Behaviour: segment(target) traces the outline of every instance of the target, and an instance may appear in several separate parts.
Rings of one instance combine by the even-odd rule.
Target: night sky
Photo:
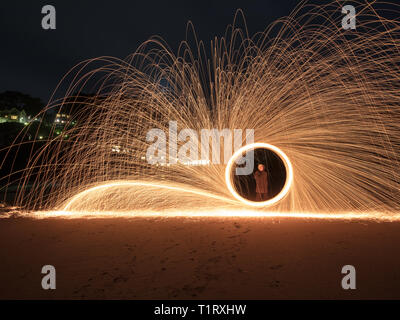
[[[263,30],[273,21],[289,14],[296,5],[298,0],[226,1],[142,1],[132,0],[128,1],[62,0],[44,1],[26,0],[2,1],[0,5],[0,37],[1,41],[0,62],[0,92],[7,90],[20,91],[42,99],[46,103],[63,75],[79,62],[88,59],[106,55],[123,59],[136,50],[141,43],[154,35],[161,36],[176,53],[180,41],[185,40],[186,26],[189,20],[194,23],[198,37],[208,44],[216,36],[222,36],[228,24],[232,23],[235,12],[239,7],[244,11],[250,35]],[[41,10],[46,3],[56,7],[57,30],[43,30],[41,26],[42,15]]]

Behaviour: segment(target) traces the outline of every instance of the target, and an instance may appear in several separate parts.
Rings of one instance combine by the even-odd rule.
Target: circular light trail
[[[265,143],[254,143],[245,146],[236,151],[230,159],[226,167],[225,172],[225,176],[226,184],[229,190],[236,199],[245,204],[250,206],[259,207],[263,207],[270,206],[280,201],[286,196],[289,191],[293,181],[293,170],[292,165],[288,157],[282,150],[275,146]],[[258,202],[248,200],[239,195],[236,191],[232,183],[231,173],[233,165],[238,158],[241,157],[244,152],[256,149],[258,148],[267,149],[272,151],[278,155],[284,164],[286,171],[286,180],[284,185],[281,191],[274,197],[266,201]]]

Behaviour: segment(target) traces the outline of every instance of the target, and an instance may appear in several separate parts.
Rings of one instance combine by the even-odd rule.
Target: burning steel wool
[[[1,164],[12,163],[19,152],[28,150],[29,163],[25,169],[12,168],[8,176],[1,183],[9,194],[12,188],[16,189],[15,205],[23,208],[60,213],[106,213],[121,214],[128,212],[165,214],[222,215],[260,215],[305,216],[342,217],[342,213],[350,213],[355,217],[396,217],[400,209],[399,202],[400,173],[399,166],[400,124],[400,21],[386,19],[384,13],[369,5],[357,14],[357,30],[344,30],[341,25],[342,16],[336,2],[328,6],[299,6],[289,17],[280,20],[253,37],[249,37],[245,28],[236,27],[241,17],[240,11],[224,37],[212,40],[209,55],[202,42],[183,41],[176,55],[158,38],[150,39],[125,61],[105,57],[83,62],[70,71],[63,81],[70,81],[69,89],[61,100],[53,99],[37,118],[52,111],[65,116],[65,124],[61,131],[55,123],[47,142],[37,136],[26,142],[26,133],[22,131]],[[271,146],[285,156],[286,182],[278,197],[255,209],[250,208],[253,203],[238,196],[231,184],[231,164],[252,142]],[[215,139],[200,139],[205,130],[222,134]],[[86,96],[81,93],[93,88],[95,80],[96,95]],[[253,134],[253,141],[247,141],[249,131]],[[217,143],[224,136],[224,146]]]

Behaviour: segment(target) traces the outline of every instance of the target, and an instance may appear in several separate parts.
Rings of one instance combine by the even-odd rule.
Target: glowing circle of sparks
[[[257,207],[261,207],[270,206],[278,202],[284,198],[287,194],[292,184],[293,180],[293,170],[292,165],[288,157],[282,150],[275,146],[265,143],[254,143],[245,146],[236,151],[229,160],[225,170],[225,176],[226,184],[229,190],[234,197],[241,202],[247,205]],[[258,149],[256,148],[261,148],[270,150],[277,154],[283,162],[286,169],[286,180],[284,185],[281,191],[274,197],[266,201],[258,202],[248,200],[239,195],[236,191],[232,183],[231,174],[232,168],[235,161],[245,152],[251,150]]]

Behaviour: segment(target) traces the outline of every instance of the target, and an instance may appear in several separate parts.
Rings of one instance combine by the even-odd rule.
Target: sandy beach
[[[0,299],[361,299],[400,299],[400,258],[397,250],[400,239],[400,223],[386,222],[325,220],[282,218],[232,218],[159,218],[45,219],[17,218],[0,219],[0,280],[1,284]],[[341,286],[341,267],[348,264],[354,265],[357,272],[357,290],[343,290]],[[41,269],[43,265],[53,265],[56,269],[57,290],[43,290],[41,286]]]

